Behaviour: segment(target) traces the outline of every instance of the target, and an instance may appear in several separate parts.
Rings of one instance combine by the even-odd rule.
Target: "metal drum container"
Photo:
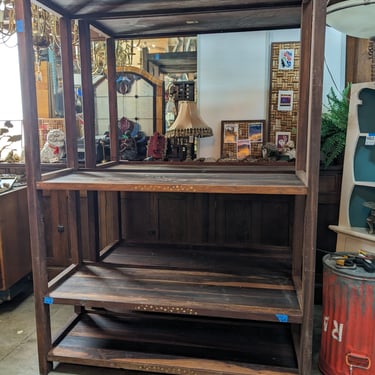
[[[322,332],[319,359],[319,369],[326,375],[375,375],[375,367],[375,273],[371,273],[358,266],[354,269],[346,268],[337,268],[336,263],[337,254],[328,254],[323,257],[323,295]]]

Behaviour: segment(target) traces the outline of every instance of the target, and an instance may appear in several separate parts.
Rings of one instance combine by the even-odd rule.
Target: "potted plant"
[[[326,168],[332,165],[339,165],[343,163],[343,159],[345,147],[349,108],[349,95],[351,87],[351,83],[348,83],[347,85],[340,94],[337,94],[332,87],[327,95],[328,103],[324,106],[324,110],[322,114],[321,133],[321,159],[323,167]]]

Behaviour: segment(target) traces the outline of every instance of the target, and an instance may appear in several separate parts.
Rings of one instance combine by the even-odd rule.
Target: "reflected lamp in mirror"
[[[339,1],[335,0],[329,0],[327,7],[327,24],[337,30],[343,33],[353,37],[375,40],[375,25],[374,21],[375,17],[375,0],[343,0]]]
[[[172,158],[182,160],[191,160],[195,158],[197,154],[197,138],[213,137],[212,127],[211,129],[200,116],[198,112],[196,101],[180,101],[178,107],[178,114],[176,119],[166,132],[166,137],[169,138],[171,148]]]

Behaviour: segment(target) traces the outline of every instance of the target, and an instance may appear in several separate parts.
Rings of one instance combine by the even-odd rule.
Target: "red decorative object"
[[[150,138],[148,143],[147,150],[147,157],[152,157],[153,159],[162,160],[165,158],[166,152],[166,138],[161,134],[157,132],[155,132]]]

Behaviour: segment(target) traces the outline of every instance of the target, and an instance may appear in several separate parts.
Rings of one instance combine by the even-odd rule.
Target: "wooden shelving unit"
[[[34,142],[38,134],[34,75],[29,71],[33,64],[30,1],[20,0],[16,2],[17,19],[22,20],[24,26],[18,37],[20,53],[26,147],[30,221],[40,375],[46,375],[52,369],[54,361],[159,373],[211,375],[299,374],[310,375],[311,367],[316,225],[319,171],[319,128],[321,109],[325,24],[325,2],[320,0],[300,1],[232,1],[222,6],[194,1],[164,1],[157,12],[153,2],[127,5],[121,11],[98,1],[78,1],[73,5],[57,0],[39,2],[64,16],[61,21],[65,115],[67,143],[67,169],[41,174],[38,145]],[[69,93],[74,84],[71,44],[71,19],[79,19],[83,101],[85,124],[93,124],[93,95],[90,62],[90,23],[107,34],[108,82],[115,82],[114,42],[117,37],[150,37],[145,28],[137,29],[134,19],[155,23],[148,29],[158,36],[182,30],[163,28],[185,18],[188,12],[201,20],[187,25],[186,34],[302,26],[297,161],[293,167],[277,166],[246,166],[120,163],[115,132],[111,132],[111,163],[95,166],[94,129],[85,126],[85,167],[78,168],[74,100]],[[44,191],[64,191],[69,217],[69,242],[72,264],[52,279],[48,280],[45,229],[43,218],[43,195]],[[74,305],[74,315],[55,339],[51,338],[51,304]],[[262,223],[267,222],[269,234],[275,229],[273,217],[268,211],[286,213],[283,241],[266,234]],[[229,214],[237,219],[238,232],[252,224],[255,237],[234,238],[230,235],[226,218]],[[195,222],[201,223],[202,236],[198,241],[189,231],[172,233],[172,228],[179,219],[195,229]],[[98,246],[98,229],[102,221],[109,221],[115,228],[103,246]],[[114,84],[109,87],[110,120],[114,131],[117,118]],[[152,223],[146,237],[125,227],[131,221]],[[98,200],[108,204],[112,209],[98,211]],[[82,254],[83,241],[91,249],[84,261]],[[87,204],[82,205],[79,197],[84,191]],[[87,230],[82,237],[82,222]],[[238,13],[243,22],[238,23]]]

